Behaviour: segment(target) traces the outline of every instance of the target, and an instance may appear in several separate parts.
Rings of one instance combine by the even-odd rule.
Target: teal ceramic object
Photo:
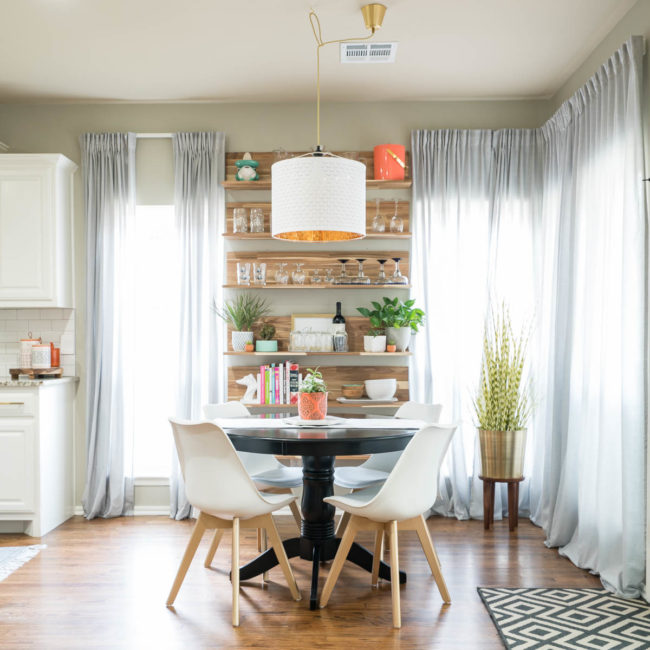
[[[278,348],[278,344],[277,340],[256,340],[256,352],[277,352]]]

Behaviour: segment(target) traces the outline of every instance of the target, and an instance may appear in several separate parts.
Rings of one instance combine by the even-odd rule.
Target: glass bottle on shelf
[[[337,259],[341,264],[341,268],[340,275],[335,279],[335,284],[349,284],[350,276],[347,275],[345,266],[349,259]]]
[[[384,268],[385,263],[389,260],[386,259],[378,259],[377,262],[379,263],[380,267],[375,284],[380,285],[386,284],[388,282],[386,274]]]
[[[339,332],[345,332],[346,328],[346,322],[341,312],[342,302],[336,302],[336,313],[333,319],[332,324],[333,322],[332,329],[333,333],[335,334]]]
[[[398,210],[399,202],[396,198],[394,202],[395,204],[395,209],[393,217],[391,218],[390,227],[390,231],[394,233],[399,233],[403,232],[403,222],[402,218],[398,216]]]
[[[292,279],[294,284],[301,285],[305,283],[305,274],[302,270],[303,263],[295,263],[296,269],[292,274]]]
[[[374,217],[372,221],[372,231],[376,233],[381,233],[385,232],[386,228],[386,224],[385,219],[380,213],[380,199],[376,199],[376,212]]]
[[[408,278],[401,273],[400,268],[400,262],[402,258],[397,257],[391,258],[395,263],[395,269],[393,274],[390,278],[389,283],[392,284],[408,284]]]
[[[369,277],[364,275],[363,270],[363,263],[367,260],[364,258],[355,258],[358,263],[358,275],[350,278],[349,282],[352,284],[360,284],[358,285],[369,284],[371,282]]]

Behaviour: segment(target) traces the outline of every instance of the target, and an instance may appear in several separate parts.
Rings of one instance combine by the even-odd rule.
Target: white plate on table
[[[380,403],[386,403],[395,402],[399,400],[395,397],[388,399],[381,399],[361,398],[353,399],[355,398],[338,397],[336,401],[343,403],[361,403],[365,404]]]
[[[294,426],[316,427],[323,426],[330,426],[339,424],[343,422],[343,418],[331,416],[327,416],[323,419],[319,420],[306,420],[302,419],[298,416],[292,416],[294,417],[284,418],[284,423]]]

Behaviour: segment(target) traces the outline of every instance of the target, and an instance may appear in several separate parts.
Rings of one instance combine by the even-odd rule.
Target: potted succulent
[[[397,351],[403,352],[407,350],[409,346],[412,334],[418,332],[418,327],[423,324],[424,316],[424,311],[414,306],[415,300],[413,299],[402,302],[396,297],[392,299],[383,296],[383,316],[387,334],[390,339],[394,340]]]
[[[299,389],[298,404],[299,417],[304,420],[321,420],[325,418],[327,414],[327,402],[328,396],[327,387],[323,379],[321,372],[317,369],[308,369]]]
[[[258,335],[258,339],[256,340],[255,347],[256,351],[261,352],[276,352],[278,349],[278,344],[277,340],[273,340],[276,330],[275,326],[269,323],[264,323],[260,329]]]
[[[371,327],[368,332],[364,337],[364,352],[384,352],[386,348],[386,338],[384,330],[384,313],[382,305],[379,302],[372,301],[373,310],[363,307],[358,307],[357,310],[364,316],[369,319]]]
[[[523,466],[526,441],[526,425],[531,413],[530,378],[524,378],[524,372],[527,338],[523,332],[517,338],[514,334],[508,310],[502,305],[501,313],[490,317],[486,322],[483,345],[483,355],[479,385],[473,402],[480,445],[482,472],[484,478],[502,479],[521,478],[523,474]]]
[[[386,348],[386,337],[382,330],[377,330],[371,328],[365,336],[364,334],[364,351],[374,353],[384,352]]]
[[[386,351],[389,353],[395,353],[396,351],[396,343],[394,339],[390,338],[388,338],[386,347]]]
[[[253,324],[269,312],[269,307],[266,301],[258,296],[250,294],[240,294],[235,299],[227,300],[221,309],[214,303],[213,309],[219,317],[223,319],[232,329],[231,338],[233,351],[244,351],[246,344],[253,344]]]

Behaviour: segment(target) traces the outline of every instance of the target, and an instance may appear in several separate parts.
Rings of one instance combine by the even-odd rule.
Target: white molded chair
[[[302,486],[303,473],[301,467],[287,467],[281,463],[272,454],[260,454],[244,452],[238,452],[241,461],[258,488],[266,492],[272,492],[280,494],[291,494],[291,488],[296,488]],[[241,402],[231,401],[226,403],[206,404],[203,408],[206,419],[213,420],[220,418],[231,418],[246,417],[250,415],[249,410]],[[301,514],[296,502],[292,500],[290,507],[299,530],[301,526]]]
[[[194,423],[170,419],[188,500],[200,512],[167,600],[167,607],[173,604],[205,530],[216,528],[217,532],[210,548],[210,555],[214,554],[225,529],[232,529],[232,626],[239,626],[239,528],[262,528],[266,530],[293,597],[299,601],[301,597],[294,576],[271,513],[289,504],[296,497],[274,494],[264,495],[258,491],[239,458],[236,451],[224,431],[212,422]]]
[[[398,530],[415,530],[417,534],[444,602],[450,603],[450,596],[443,578],[439,561],[429,534],[423,514],[429,510],[437,497],[439,472],[441,464],[457,425],[446,426],[432,425],[423,428],[412,438],[383,485],[369,488],[338,497],[326,497],[324,501],[351,514],[321,596],[320,607],[326,607],[356,534],[359,530],[371,530],[375,532],[375,543],[371,582],[374,587],[378,581],[379,562],[382,556],[384,533],[388,531],[390,539],[391,585],[394,628],[401,627],[398,549]]]

